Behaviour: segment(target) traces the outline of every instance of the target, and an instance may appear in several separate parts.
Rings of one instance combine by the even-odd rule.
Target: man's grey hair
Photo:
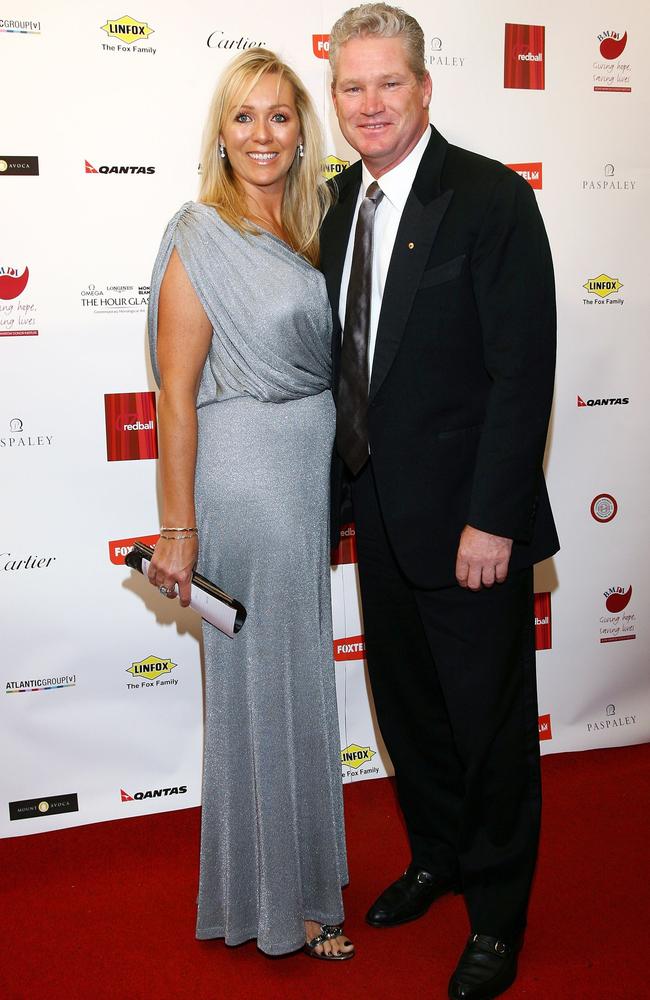
[[[405,48],[407,60],[412,71],[420,82],[424,78],[426,71],[424,56],[424,34],[417,20],[400,8],[384,3],[366,3],[346,11],[335,23],[330,34],[329,59],[334,82],[336,78],[338,53],[341,46],[352,39],[361,37],[402,38]]]

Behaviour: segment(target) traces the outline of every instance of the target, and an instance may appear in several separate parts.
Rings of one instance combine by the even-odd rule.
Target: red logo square
[[[105,405],[107,460],[112,461],[147,459],[154,459],[158,457],[158,448],[156,426],[156,409],[155,392],[145,392],[105,394]]]

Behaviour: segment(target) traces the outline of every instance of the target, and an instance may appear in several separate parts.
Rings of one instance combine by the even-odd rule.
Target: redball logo
[[[29,276],[29,271],[27,267],[24,268],[23,273],[19,275],[17,269],[10,267],[4,268],[0,266],[0,299],[5,300],[11,300],[17,298],[24,290],[28,282]]]
[[[105,405],[107,460],[112,461],[147,459],[154,459],[158,457],[158,449],[156,429],[156,411],[155,392],[146,392],[105,394]]]
[[[335,639],[333,644],[335,661],[362,660],[365,656],[365,642],[363,634],[339,639]]]
[[[312,35],[313,53],[317,58],[324,59],[329,59],[329,44],[330,38],[329,34],[324,35],[323,34]]]
[[[535,646],[537,650],[552,649],[551,612],[551,597],[550,592],[541,592],[534,595]]]
[[[506,164],[511,170],[516,172],[526,180],[533,189],[542,190],[542,162],[532,162],[530,163]]]
[[[148,546],[154,546],[160,537],[158,533],[154,535],[141,536],[113,541],[108,542],[110,560],[115,565],[124,565],[126,555],[132,550],[136,540]]]
[[[510,89],[545,89],[545,27],[537,25],[505,24],[504,69],[504,87]]]
[[[356,544],[356,535],[355,526],[352,522],[344,525],[340,529],[340,540],[338,545],[331,553],[331,565],[349,564],[358,563]]]
[[[550,714],[546,714],[538,717],[538,724],[539,740],[552,740],[551,718]]]

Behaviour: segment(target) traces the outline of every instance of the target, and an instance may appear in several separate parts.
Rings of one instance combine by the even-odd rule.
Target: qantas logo
[[[627,397],[594,398],[590,398],[585,401],[580,395],[577,395],[577,405],[579,408],[584,407],[624,405],[629,404],[631,398]]]
[[[85,173],[88,174],[148,174],[150,175],[155,173],[155,166],[110,165],[101,165],[98,169],[87,160],[85,160]]]

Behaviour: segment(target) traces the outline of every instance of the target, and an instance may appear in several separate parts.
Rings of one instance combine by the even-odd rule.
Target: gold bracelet
[[[185,532],[198,533],[198,527],[169,527],[161,526],[160,531],[161,533],[165,531],[170,532]]]
[[[198,539],[198,535],[193,533],[192,534],[176,535],[172,536],[162,535],[159,536],[165,540],[171,540],[175,541],[189,539]]]

